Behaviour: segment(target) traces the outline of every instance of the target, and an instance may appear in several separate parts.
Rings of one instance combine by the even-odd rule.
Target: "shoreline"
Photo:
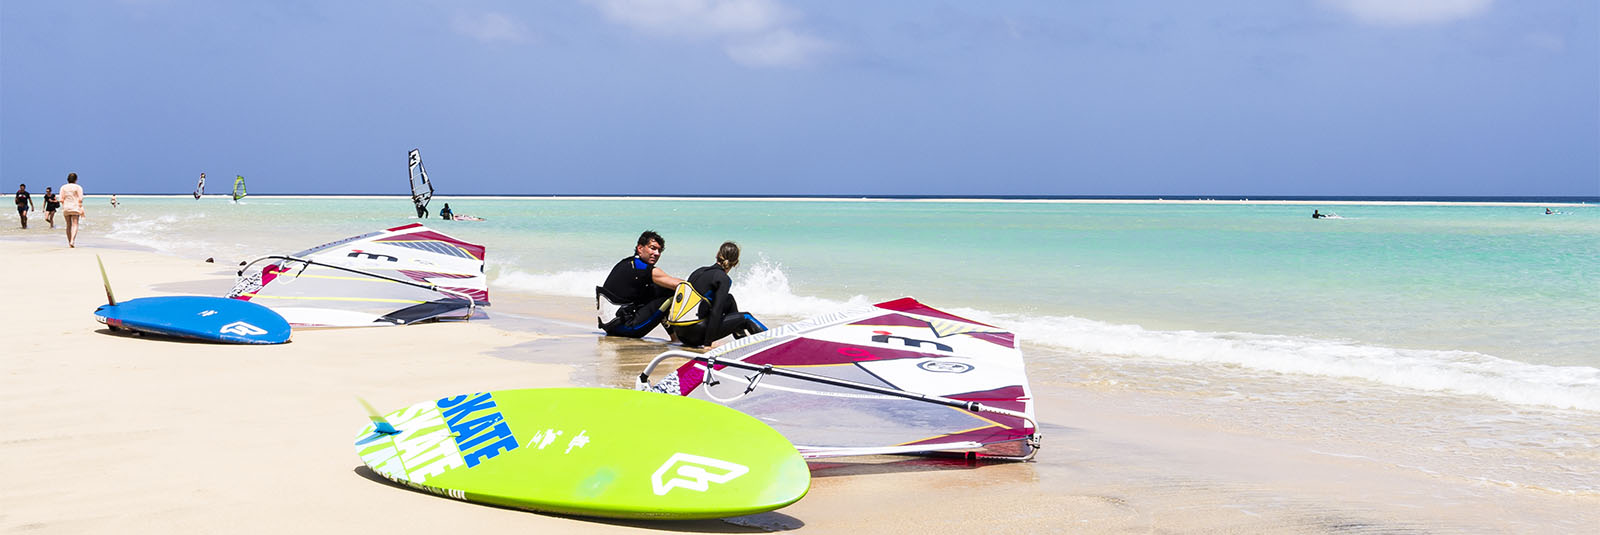
[[[353,394],[383,409],[455,392],[550,386],[621,386],[663,346],[659,341],[612,340],[588,331],[584,298],[513,297],[496,301],[487,321],[379,328],[302,331],[284,346],[221,346],[111,334],[88,315],[104,298],[91,256],[101,253],[120,297],[218,292],[232,284],[228,268],[99,237],[69,249],[52,241],[8,240],[13,260],[0,269],[0,277],[36,282],[18,290],[21,303],[42,303],[10,326],[18,343],[0,380],[0,408],[19,417],[0,436],[12,484],[0,492],[0,528],[61,532],[282,531],[310,524],[326,530],[369,529],[374,516],[413,529],[471,529],[480,533],[657,531],[754,532],[802,529],[824,533],[1013,530],[1113,533],[1132,531],[1347,532],[1352,525],[1376,531],[1580,531],[1600,518],[1600,493],[1567,494],[1428,471],[1367,450],[1342,448],[1345,436],[1316,427],[1343,422],[1305,422],[1311,428],[1263,431],[1228,415],[1240,397],[1189,396],[1159,387],[1167,371],[1145,371],[1146,388],[1089,370],[1030,368],[1045,442],[1034,463],[998,463],[915,457],[873,457],[812,462],[813,487],[806,499],[772,513],[694,522],[623,522],[562,517],[463,503],[396,487],[366,475],[348,443],[365,421]],[[1385,416],[1386,402],[1338,416],[1361,420]]]
[[[1318,200],[1296,199],[1185,199],[1109,198],[999,198],[977,197],[897,197],[870,196],[852,197],[822,196],[615,196],[573,195],[436,195],[435,200],[567,200],[734,201],[759,202],[940,203],[1069,204],[1185,204],[1208,205],[1382,206],[1561,207],[1595,207],[1600,201],[1499,201],[1469,200],[1454,201],[1432,200],[1384,200],[1340,199]],[[260,194],[248,196],[253,199],[410,200],[409,195],[303,194]],[[191,194],[117,194],[120,198],[191,198]],[[86,198],[109,198],[111,194],[90,194]],[[226,199],[227,195],[206,195]]]

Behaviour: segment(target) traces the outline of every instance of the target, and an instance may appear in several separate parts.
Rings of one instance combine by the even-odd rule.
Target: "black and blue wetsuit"
[[[674,332],[685,346],[703,346],[729,335],[739,338],[768,330],[764,325],[748,313],[738,311],[736,300],[730,292],[732,282],[726,271],[721,266],[714,264],[697,269],[687,278],[690,284],[705,297],[698,310],[701,322],[675,328]]]
[[[597,321],[600,328],[609,335],[636,338],[641,338],[661,322],[665,314],[659,309],[672,295],[672,291],[655,285],[652,279],[654,267],[636,256],[621,259],[613,268],[603,285],[596,289],[599,298],[606,299],[620,306],[615,318],[608,321]]]

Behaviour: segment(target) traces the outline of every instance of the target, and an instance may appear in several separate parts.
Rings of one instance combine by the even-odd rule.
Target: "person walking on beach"
[[[665,239],[652,230],[646,230],[638,238],[634,255],[623,259],[614,266],[602,286],[596,286],[597,322],[607,335],[635,338],[641,338],[659,324],[663,316],[662,306],[672,295],[672,291],[682,280],[668,274],[655,266],[664,250]]]
[[[59,194],[66,224],[66,234],[69,246],[75,248],[75,242],[81,220],[86,215],[84,205],[84,191],[77,183],[78,178],[75,172],[70,172],[67,178],[68,183],[62,186]]]
[[[56,212],[60,207],[59,197],[54,193],[52,193],[52,188],[47,187],[44,197],[46,219],[52,230],[54,226],[53,218]]]
[[[748,313],[738,311],[737,302],[730,292],[732,283],[728,273],[739,264],[740,248],[736,243],[730,241],[722,244],[716,254],[714,263],[695,270],[688,278],[688,289],[705,297],[697,307],[699,321],[674,327],[674,332],[685,347],[699,347],[708,345],[728,335],[738,338],[766,331],[766,327]]]
[[[16,205],[19,215],[21,228],[28,229],[28,212],[33,210],[34,205],[31,199],[31,195],[26,190],[26,184],[19,184],[19,188],[16,193],[15,198]]]

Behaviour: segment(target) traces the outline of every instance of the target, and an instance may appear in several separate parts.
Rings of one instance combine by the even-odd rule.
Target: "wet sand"
[[[1145,532],[1205,533],[1582,532],[1600,524],[1600,496],[1469,481],[1337,452],[1341,436],[1262,432],[1194,406],[1191,398],[1106,385],[1034,370],[1033,384],[1045,439],[1035,462],[970,463],[960,458],[876,457],[812,462],[813,487],[806,499],[774,513],[694,522],[622,522],[552,516],[458,502],[396,487],[362,469],[349,444],[366,421],[356,395],[384,409],[448,393],[561,385],[628,386],[646,361],[667,347],[658,341],[611,340],[595,335],[589,300],[497,295],[488,320],[388,328],[299,331],[282,346],[222,346],[112,333],[91,318],[104,299],[93,254],[103,255],[119,298],[222,291],[232,282],[229,268],[89,239],[69,250],[53,239],[0,241],[8,259],[0,269],[12,304],[4,315],[7,345],[0,382],[0,475],[0,531],[52,533],[228,532],[261,533],[387,530],[492,533],[700,532],[723,533],[799,530],[818,533]]]

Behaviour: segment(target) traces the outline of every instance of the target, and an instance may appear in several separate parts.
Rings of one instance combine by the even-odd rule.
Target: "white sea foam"
[[[206,242],[196,239],[194,229],[206,216],[205,212],[168,213],[156,216],[122,215],[112,221],[110,231],[105,235],[109,238],[150,248],[167,253],[180,254],[198,249],[206,249]]]
[[[1033,317],[960,308],[944,308],[951,313],[1010,329],[1028,343],[1085,353],[1233,365],[1256,370],[1289,374],[1368,380],[1383,384],[1420,390],[1485,396],[1511,403],[1600,411],[1600,369],[1583,366],[1552,366],[1523,363],[1467,351],[1392,348],[1304,337],[1234,332],[1170,331],[1148,330],[1135,325],[1121,325],[1074,317]]]
[[[1387,385],[1427,391],[1484,396],[1510,403],[1600,411],[1600,369],[1582,366],[1551,366],[1523,363],[1467,351],[1392,348],[1316,338],[1235,332],[1161,331],[1070,316],[1033,316],[927,303],[954,314],[1011,329],[1026,343],[1072,352],[1185,362],[1225,364],[1256,370],[1288,374],[1368,380]],[[762,259],[736,273],[735,287],[741,308],[767,319],[799,319],[900,296],[855,296],[841,300],[795,294],[782,265]],[[505,268],[492,281],[496,287],[551,295],[589,297],[610,269],[600,268],[539,274]]]

